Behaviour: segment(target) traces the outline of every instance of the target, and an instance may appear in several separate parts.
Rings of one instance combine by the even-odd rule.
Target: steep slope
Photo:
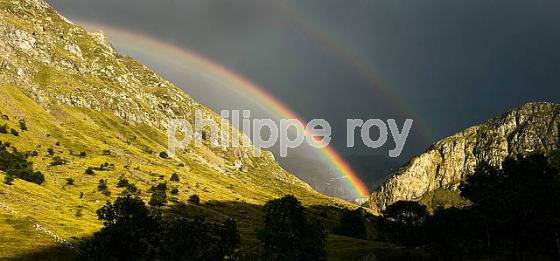
[[[33,168],[45,174],[45,182],[40,185],[16,179],[12,185],[0,183],[0,216],[10,215],[17,220],[28,220],[54,235],[72,243],[77,238],[90,235],[101,227],[94,212],[107,201],[113,199],[126,189],[116,187],[119,179],[126,178],[138,188],[140,197],[148,199],[150,195],[147,191],[154,184],[165,182],[180,192],[172,197],[173,202],[186,202],[191,195],[198,194],[203,204],[260,206],[267,200],[294,193],[305,205],[349,205],[343,201],[321,195],[279,166],[270,153],[265,152],[263,157],[253,157],[251,144],[237,148],[215,148],[206,137],[201,147],[191,144],[172,159],[159,157],[159,153],[167,149],[167,124],[170,119],[182,118],[194,123],[194,110],[203,110],[206,118],[220,123],[220,117],[195,101],[171,83],[161,78],[148,68],[127,57],[117,54],[102,34],[89,32],[65,19],[41,0],[0,0],[0,116],[0,124],[16,131],[18,135],[0,132],[0,141],[7,142],[21,151],[32,151]],[[17,251],[11,251],[2,243],[8,235],[0,235],[0,258],[26,250],[36,250],[32,238],[18,237]],[[97,183],[106,178],[110,194],[98,192]],[[253,228],[251,219],[240,223],[241,230]],[[176,183],[169,180],[174,172],[181,178]],[[88,167],[97,168],[92,176],[85,173]],[[229,132],[238,132],[230,126]]]
[[[560,105],[549,103],[529,103],[486,122],[444,139],[435,144],[424,153],[413,159],[406,165],[402,167],[381,186],[377,191],[372,193],[370,202],[373,209],[378,210],[384,209],[388,205],[399,200],[419,200],[428,192],[434,192],[440,190],[455,190],[463,178],[473,172],[478,164],[482,162],[487,162],[495,166],[500,166],[504,159],[510,156],[538,152],[549,154],[557,151],[560,147]]]

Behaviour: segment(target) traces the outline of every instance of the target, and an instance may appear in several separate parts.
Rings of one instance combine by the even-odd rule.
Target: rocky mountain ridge
[[[393,174],[377,191],[373,192],[370,198],[370,204],[373,210],[379,211],[399,200],[420,200],[425,193],[439,189],[456,190],[461,181],[468,175],[472,173],[480,162],[486,162],[494,166],[500,166],[505,158],[518,155],[538,152],[546,154],[554,153],[560,149],[560,104],[539,102],[541,103],[528,103],[485,122],[439,141],[432,146],[424,153],[416,157]]]

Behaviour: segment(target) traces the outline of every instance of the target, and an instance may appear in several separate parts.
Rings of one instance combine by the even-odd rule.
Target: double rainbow
[[[156,52],[165,51],[173,54],[174,59],[184,59],[195,65],[204,72],[210,74],[214,77],[218,77],[228,83],[229,87],[248,95],[257,100],[266,108],[279,116],[279,118],[292,119],[296,119],[305,124],[303,120],[294,112],[284,104],[261,88],[242,76],[227,69],[223,66],[204,57],[186,48],[177,46],[173,44],[158,40],[142,34],[125,30],[112,26],[101,25],[78,20],[79,24],[91,29],[99,28],[111,35],[124,39],[131,43],[137,48],[141,48],[147,52]],[[358,197],[367,196],[369,193],[366,185],[360,179],[355,172],[345,160],[330,146],[326,146],[320,150],[320,155],[327,160],[348,183]]]

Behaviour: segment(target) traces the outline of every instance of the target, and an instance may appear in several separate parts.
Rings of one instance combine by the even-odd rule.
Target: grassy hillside
[[[166,150],[167,142],[166,128],[168,119],[181,118],[192,121],[194,110],[202,110],[209,119],[217,121],[219,116],[197,103],[179,89],[139,63],[114,51],[103,35],[90,33],[66,20],[41,1],[21,0],[0,0],[0,117],[0,126],[6,126],[6,133],[0,132],[0,141],[20,151],[29,152],[34,171],[44,173],[45,181],[40,185],[19,179],[8,182],[0,182],[0,258],[44,259],[58,256],[57,260],[73,257],[71,247],[84,237],[88,237],[102,226],[95,212],[107,202],[126,192],[126,188],[117,186],[119,180],[126,179],[137,188],[136,194],[148,202],[150,186],[163,182],[178,190],[165,208],[168,213],[190,217],[203,216],[215,221],[221,221],[231,217],[237,220],[240,228],[243,251],[254,252],[257,245],[255,234],[260,224],[261,206],[268,200],[292,193],[308,208],[308,212],[319,216],[329,228],[337,222],[337,209],[356,206],[318,193],[279,166],[269,152],[258,158],[252,157],[252,146],[222,149],[210,146],[210,140],[205,140],[202,146],[191,145],[177,153],[176,158],[161,158],[158,153]],[[188,197],[197,194],[201,199],[201,205],[188,203]],[[98,186],[100,180],[106,180],[107,191],[99,191]],[[179,177],[179,181],[169,181],[173,173]],[[3,181],[6,174],[2,172],[0,178]],[[230,127],[232,133],[238,131]]]

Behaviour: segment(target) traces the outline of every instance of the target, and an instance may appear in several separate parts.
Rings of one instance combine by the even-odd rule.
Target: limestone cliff
[[[419,200],[427,192],[442,188],[455,190],[466,175],[472,174],[479,163],[487,162],[495,166],[500,166],[504,159],[510,156],[535,152],[549,153],[558,150],[560,146],[560,105],[551,103],[529,103],[478,125],[437,142],[424,153],[416,157],[392,175],[377,191],[372,193],[370,201],[372,209],[379,211],[383,209],[388,205],[399,200]]]

